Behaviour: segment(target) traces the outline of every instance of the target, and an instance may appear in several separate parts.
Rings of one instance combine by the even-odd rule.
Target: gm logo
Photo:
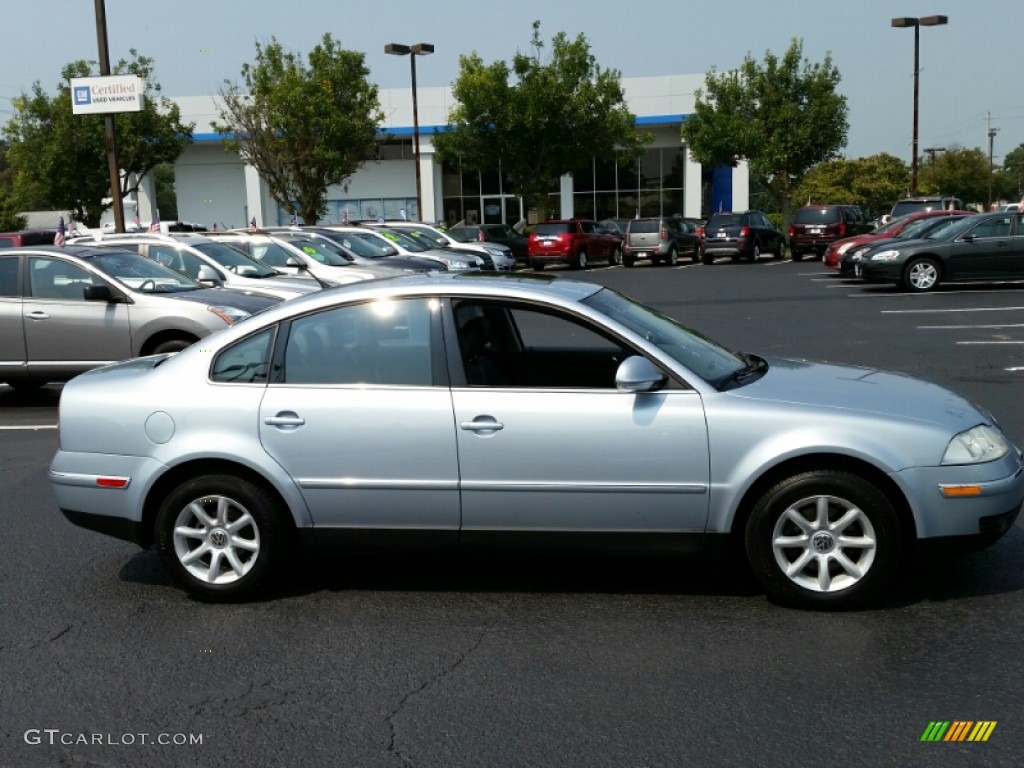
[[[935,742],[939,741],[958,742],[968,741],[973,742],[987,741],[997,725],[997,721],[931,721],[920,738],[922,742]]]
[[[91,96],[90,87],[86,86],[78,86],[73,88],[74,94],[73,92],[74,103],[77,105],[86,105],[91,104]]]

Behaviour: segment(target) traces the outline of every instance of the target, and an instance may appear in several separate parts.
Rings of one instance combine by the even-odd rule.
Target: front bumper
[[[887,262],[878,262],[867,260],[862,260],[854,263],[854,274],[869,282],[900,282],[904,265],[903,261]]]

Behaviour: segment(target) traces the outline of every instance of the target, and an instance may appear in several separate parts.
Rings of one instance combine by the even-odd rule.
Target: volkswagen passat
[[[770,596],[785,604],[830,610],[860,606],[886,588],[902,561],[924,545],[975,547],[993,542],[1012,525],[1024,497],[1022,458],[989,413],[950,390],[898,373],[739,354],[616,292],[590,283],[540,276],[436,273],[355,284],[291,299],[174,356],[159,355],[108,366],[82,375],[65,386],[60,405],[60,446],[49,471],[59,506],[71,522],[157,549],[168,572],[191,593],[211,601],[247,598],[288,567],[291,547],[304,542],[356,543],[388,536],[451,545],[586,543],[693,551],[738,543]]]

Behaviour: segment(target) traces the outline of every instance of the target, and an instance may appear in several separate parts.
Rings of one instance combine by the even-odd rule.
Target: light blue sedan
[[[79,376],[64,387],[60,406],[60,446],[49,472],[60,509],[73,523],[157,549],[169,573],[192,594],[210,600],[248,599],[288,567],[293,548],[310,543],[431,542],[440,547],[590,545],[679,551],[744,551],[770,598],[786,605],[839,610],[866,604],[888,586],[902,561],[926,547],[971,549],[992,543],[1012,526],[1024,498],[1023,458],[986,411],[952,391],[912,377],[874,370],[738,354],[611,289],[558,277],[439,273],[354,284],[289,300],[172,356],[160,355],[107,366]]]

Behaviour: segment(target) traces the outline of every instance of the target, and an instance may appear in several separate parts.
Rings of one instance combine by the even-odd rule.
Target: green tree
[[[102,212],[112,205],[103,115],[72,115],[69,78],[90,76],[94,62],[79,60],[64,66],[56,96],[47,95],[37,80],[29,93],[23,93],[12,101],[16,112],[3,131],[10,143],[9,160],[16,171],[15,192],[26,207],[37,209],[67,209],[88,226],[98,226]],[[112,74],[133,74],[144,78],[144,106],[141,112],[121,113],[115,116],[122,196],[135,191],[139,178],[161,163],[173,162],[191,140],[194,124],[182,124],[178,106],[160,94],[161,86],[153,80],[153,60],[131,49],[131,60],[119,60]]]
[[[846,203],[858,205],[873,216],[889,212],[894,202],[905,195],[910,179],[909,167],[900,159],[885,152],[871,157],[851,159],[842,158],[821,163],[809,170],[795,188],[794,200],[801,203]]]
[[[552,37],[550,61],[543,61],[539,21],[533,22],[532,54],[517,53],[510,66],[501,60],[486,66],[478,53],[460,56],[460,73],[452,88],[456,104],[448,115],[449,128],[433,136],[435,150],[442,161],[471,170],[502,170],[511,184],[511,191],[526,198],[529,206],[545,208],[546,194],[559,177],[591,163],[593,156],[610,157],[617,153],[624,159],[637,158],[652,137],[635,127],[635,117],[627,108],[618,70],[601,69],[591,52],[586,38],[581,34],[571,41],[561,32]]]
[[[162,220],[176,220],[178,217],[175,180],[175,172],[174,165],[168,163],[156,167],[153,171],[155,187],[156,205]]]
[[[1024,143],[1005,155],[1002,166],[999,170],[996,177],[996,184],[997,194],[999,198],[1015,202],[1019,202],[1024,191]]]
[[[933,195],[954,195],[960,198],[964,204],[986,205],[988,196],[990,168],[987,154],[978,148],[967,149],[953,144],[947,151],[936,156],[934,162],[929,161],[926,173],[922,173],[919,182],[919,193]]]
[[[222,91],[221,123],[215,127],[225,139],[226,149],[237,151],[246,162],[257,168],[277,203],[287,212],[301,216],[307,224],[315,224],[326,212],[326,193],[328,186],[342,184],[366,162],[376,157],[378,128],[384,119],[376,86],[370,83],[363,53],[343,49],[328,32],[310,53],[307,64],[300,54],[285,51],[274,38],[265,46],[257,42],[255,64],[244,63],[241,74],[245,89],[228,81]]]
[[[720,73],[713,69],[706,75],[704,88],[697,91],[694,112],[682,125],[682,136],[694,158],[704,165],[734,165],[746,159],[751,173],[765,193],[772,197],[782,213],[784,225],[788,226],[794,188],[808,171],[817,164],[834,158],[845,143],[848,129],[848,109],[845,97],[835,92],[841,77],[828,53],[821,63],[813,64],[804,59],[802,41],[795,39],[781,58],[767,51],[762,65],[748,54],[738,70]]]
[[[26,224],[26,218],[17,214],[18,205],[14,193],[15,172],[7,160],[8,144],[0,140],[0,231],[13,231],[23,228]]]

